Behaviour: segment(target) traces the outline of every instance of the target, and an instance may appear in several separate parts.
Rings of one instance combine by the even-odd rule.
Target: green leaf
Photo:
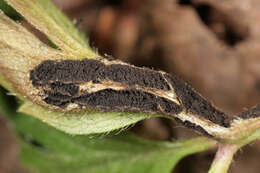
[[[133,173],[141,173],[145,172],[154,173],[170,173],[173,168],[181,158],[187,155],[207,149],[212,144],[204,138],[200,138],[172,143],[166,142],[154,142],[141,139],[129,134],[123,134],[112,137],[108,136],[101,138],[96,137],[92,138],[80,136],[72,137],[53,130],[47,129],[45,125],[36,123],[37,127],[37,130],[31,129],[36,122],[26,120],[26,122],[31,122],[31,125],[27,123],[20,127],[26,130],[30,136],[45,147],[44,149],[36,147],[27,143],[23,143],[23,148],[22,155],[24,165],[34,172],[45,173],[60,173],[82,172],[95,173],[120,173],[124,172]]]
[[[20,113],[16,113],[14,107],[10,103],[10,97],[8,97],[2,92],[0,92],[0,110],[6,114],[15,126],[16,133],[20,136],[21,148],[21,161],[23,166],[32,172],[37,173],[69,173],[73,172],[82,173],[120,173],[124,172],[131,173],[141,173],[145,172],[154,173],[170,173],[174,166],[184,157],[190,154],[203,151],[215,145],[217,142],[202,137],[193,139],[171,142],[157,142],[145,140],[128,133],[121,133],[120,135],[112,136],[108,135],[97,137],[99,136],[71,136],[57,130],[43,123],[38,120]]]
[[[9,4],[21,14],[29,22],[39,30],[45,34],[52,41],[63,51],[72,58],[83,58],[87,57],[89,58],[98,57],[98,54],[92,50],[86,42],[84,35],[79,32],[74,26],[72,22],[59,10],[58,10],[50,0],[6,0],[8,4]]]
[[[115,130],[125,127],[129,126],[141,120],[152,117],[155,117],[157,115],[152,115],[141,113],[114,112],[102,112],[104,113],[99,112],[87,111],[83,113],[67,113],[59,112],[48,110],[42,107],[27,101],[20,107],[19,111],[35,117],[41,120],[46,123],[51,125],[60,130],[70,134],[89,134],[109,132]]]

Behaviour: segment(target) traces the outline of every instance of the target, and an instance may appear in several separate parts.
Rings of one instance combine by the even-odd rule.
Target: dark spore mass
[[[82,105],[84,105],[94,107],[101,107],[101,109],[109,109],[107,110],[116,109],[120,109],[129,108],[131,109],[136,108],[144,110],[152,111],[156,111],[158,106],[156,102],[155,101],[159,100],[154,95],[137,90],[122,90],[118,91],[110,89],[106,89],[106,90],[99,91],[94,93],[87,94],[74,99],[71,101]]]
[[[51,90],[55,93],[59,93],[63,95],[69,96],[73,96],[78,94],[79,90],[79,87],[75,85],[71,84],[65,84],[58,82],[54,82],[56,83],[52,83],[48,85]]]
[[[186,108],[187,111],[198,115],[203,117],[221,126],[225,127],[229,127],[230,125],[230,118],[224,113],[220,111],[213,107],[211,103],[206,100],[193,90],[191,86],[187,84],[183,81],[174,76],[172,76],[168,74],[165,75],[165,76],[167,80],[171,83],[174,88],[176,94],[181,101],[182,105]]]
[[[256,118],[260,117],[260,106],[259,104],[257,105],[256,106],[249,109],[241,113],[239,116],[240,117],[243,119]]]
[[[101,61],[89,59],[85,59],[81,61],[79,60],[67,60],[59,61],[49,60],[45,61],[38,65],[35,69],[30,72],[30,78],[34,86],[47,85],[54,82],[57,82],[65,84],[75,84],[92,81],[95,83],[101,83],[105,79],[111,80],[115,82],[119,82],[128,85],[138,85],[144,87],[154,88],[159,89],[170,90],[170,88],[160,72],[154,71],[147,68],[141,68],[135,67],[128,65],[115,64],[107,65],[103,64]]]
[[[149,112],[169,114],[176,114],[182,111],[181,107],[175,103],[167,99],[160,97],[155,96],[155,95],[138,90],[133,89],[131,90],[120,90],[118,91],[110,89],[106,89],[93,93],[85,93],[84,95],[71,97],[65,96],[55,93],[47,92],[46,90],[47,97],[44,101],[48,104],[51,104],[57,106],[63,107],[70,103],[75,103],[81,106],[85,106],[96,109],[96,110],[116,112],[119,111],[145,112]],[[159,108],[161,106],[162,110]]]
[[[48,98],[45,98],[42,100],[48,104],[60,107],[61,108],[66,108],[68,106],[69,102],[65,101],[61,100],[63,101],[53,99],[50,97],[46,97]]]
[[[170,90],[169,86],[163,77],[164,76],[160,73],[146,68],[138,68],[126,65],[114,64],[113,64],[109,66],[108,65],[104,72],[108,79],[109,79],[116,82],[120,82],[124,83],[128,85],[137,85],[152,88]]]
[[[151,112],[169,114],[175,114],[181,112],[182,108],[172,101],[162,97],[159,97],[150,93],[135,89],[118,90],[109,89],[105,89],[97,92],[91,93],[84,92],[83,94],[79,94],[79,88],[78,84],[91,81],[95,83],[101,83],[105,79],[125,84],[129,86],[133,86],[137,85],[145,87],[160,89],[171,90],[168,84],[161,73],[145,68],[140,68],[127,65],[116,64],[106,65],[101,62],[102,61],[85,59],[81,61],[77,60],[51,61],[52,60],[45,61],[38,65],[35,69],[30,72],[30,79],[35,87],[43,86],[46,97],[42,100],[49,104],[64,108],[70,103],[75,103],[81,106],[85,106],[104,111],[126,111],[147,112]]]
[[[30,78],[35,86],[44,85],[54,82],[58,82],[66,84],[74,84],[91,81],[92,80],[96,78],[96,72],[103,71],[101,70],[105,68],[105,65],[99,61],[95,60],[89,60],[85,59],[81,61],[77,60],[73,60],[53,61],[49,60],[45,61],[38,65],[35,69],[31,71],[30,76]]]

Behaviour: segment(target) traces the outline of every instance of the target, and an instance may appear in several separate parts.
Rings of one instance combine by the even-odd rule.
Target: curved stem
[[[214,160],[208,173],[225,173],[227,172],[232,161],[233,157],[236,152],[240,147],[239,145],[233,144],[220,144],[220,145],[216,154]]]

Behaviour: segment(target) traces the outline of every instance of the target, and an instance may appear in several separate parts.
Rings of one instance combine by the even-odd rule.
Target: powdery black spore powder
[[[128,85],[138,85],[144,87],[159,89],[164,90],[171,90],[168,84],[163,77],[161,73],[151,70],[147,68],[141,68],[125,65],[118,64],[106,65],[97,60],[85,59],[81,61],[77,60],[54,61],[50,60],[44,61],[33,70],[31,71],[30,76],[34,86],[44,85],[56,82],[67,84],[71,83],[72,84],[87,82],[91,81],[99,83],[106,79],[116,82],[122,83]]]
[[[247,119],[252,118],[256,118],[260,117],[260,106],[259,104],[257,105],[256,106],[249,109],[243,112],[239,115],[240,118]]]
[[[187,111],[196,114],[217,124],[224,127],[229,127],[230,125],[230,118],[224,113],[220,111],[213,107],[211,103],[206,100],[193,90],[191,86],[187,84],[183,81],[174,76],[167,74],[165,76],[167,80],[171,83],[175,90],[176,94]]]
[[[106,65],[99,61],[85,59],[81,61],[77,60],[51,61],[52,60],[45,61],[38,65],[35,69],[30,72],[30,79],[35,87],[42,86],[49,89],[43,89],[46,96],[43,100],[48,104],[54,105],[65,109],[69,103],[75,103],[81,106],[86,106],[103,111],[126,111],[149,112],[169,114],[176,114],[182,111],[182,108],[178,105],[170,100],[136,89],[128,89],[116,91],[117,90],[107,89],[92,93],[83,92],[84,94],[79,95],[79,89],[78,84],[91,81],[95,83],[96,82],[102,83],[102,80],[107,79],[115,82],[119,82],[129,86],[133,86],[137,85],[145,87],[166,90],[171,89],[161,73],[145,68],[139,68],[131,66],[118,64]]]

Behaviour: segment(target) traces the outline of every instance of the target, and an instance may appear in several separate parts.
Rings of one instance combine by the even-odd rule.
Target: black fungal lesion
[[[58,93],[46,92],[47,97],[43,100],[48,104],[58,106],[62,108],[66,106],[70,103],[74,103],[82,107],[84,106],[98,110],[103,111],[116,112],[125,111],[136,112],[159,113],[167,114],[171,115],[181,113],[182,109],[179,105],[165,98],[159,97],[149,93],[134,89],[128,90],[121,90],[105,89],[100,91],[92,93],[85,93],[81,95],[76,95],[71,97],[62,95]]]
[[[165,73],[165,78],[170,82],[178,98],[185,109],[187,111],[193,114],[195,114],[204,118],[210,121],[219,125],[227,128],[230,127],[231,119],[223,112],[218,110],[208,101],[201,96],[195,91],[194,91],[192,87],[180,79],[172,75],[166,74]]]
[[[159,97],[150,93],[145,92],[141,90],[134,89],[126,90],[120,90],[107,89],[92,93],[88,93],[81,96],[72,100],[73,103],[90,107],[103,111],[127,111],[157,113],[172,114],[176,114],[182,111],[181,107],[175,103],[165,98]]]
[[[260,117],[260,106],[258,103],[257,105],[243,112],[238,116],[243,119],[258,118]]]
[[[65,84],[77,84],[94,80],[98,78],[102,79],[99,73],[102,72],[105,67],[105,65],[101,62],[97,60],[89,59],[91,60],[85,59],[83,60],[63,60],[59,61],[55,60],[50,60],[44,61],[40,64],[33,70],[31,71],[30,76],[30,80],[32,80],[32,84],[35,86],[45,85],[50,83],[59,82]]]
[[[34,87],[43,89],[44,96],[43,101],[48,104],[56,106],[63,109],[67,108],[69,104],[75,104],[82,108],[83,107],[87,107],[102,111],[118,112],[119,111],[141,112],[156,113],[161,113],[173,116],[185,110],[191,114],[195,114],[223,127],[230,127],[231,120],[229,118],[226,114],[218,110],[209,102],[192,89],[192,87],[176,77],[146,68],[135,67],[127,64],[113,63],[105,64],[102,60],[90,59],[85,59],[81,60],[50,60],[44,61],[33,69],[30,73],[30,79]],[[94,92],[81,91],[79,85],[88,82],[98,83],[101,84],[106,80],[127,86],[122,90],[105,89]],[[155,89],[163,91],[169,91],[173,88],[181,105],[177,104],[171,100],[151,93],[146,92],[141,89],[136,89],[136,86],[151,89]],[[198,126],[185,121],[184,125],[195,129],[205,134],[205,130]]]
[[[98,60],[90,59],[85,59],[81,60],[64,60],[60,61],[50,60],[45,61],[38,65],[35,69],[31,71],[30,78],[34,86],[47,85],[51,83],[58,82],[65,84],[78,84],[91,81],[95,83],[101,83],[104,79],[124,84],[128,86],[133,86],[137,85],[143,87],[158,89],[163,90],[171,90],[167,82],[164,78],[162,73],[147,68],[143,68],[135,67],[130,65],[122,64],[114,64],[106,65],[102,62]]]
[[[57,106],[65,110],[70,103],[78,105],[80,107],[88,107],[102,111],[121,111],[142,112],[170,114],[177,114],[182,111],[182,108],[171,100],[143,91],[140,89],[134,89],[136,85],[148,88],[164,90],[170,90],[170,88],[162,73],[145,68],[138,68],[130,65],[120,64],[115,64],[105,65],[102,61],[90,59],[86,59],[82,60],[61,60],[63,61],[48,60],[41,63],[30,72],[30,79],[34,87],[42,89],[45,96],[43,100],[46,104]],[[121,90],[105,89],[98,91],[89,93],[86,91],[81,91],[79,85],[91,81],[94,83],[101,83],[105,80],[109,80],[113,82],[121,83],[127,86],[126,88]]]
[[[48,86],[52,92],[53,91],[55,93],[59,93],[66,96],[73,96],[78,94],[79,92],[79,86],[78,86],[71,84],[64,84],[59,82],[56,82],[48,84]]]

